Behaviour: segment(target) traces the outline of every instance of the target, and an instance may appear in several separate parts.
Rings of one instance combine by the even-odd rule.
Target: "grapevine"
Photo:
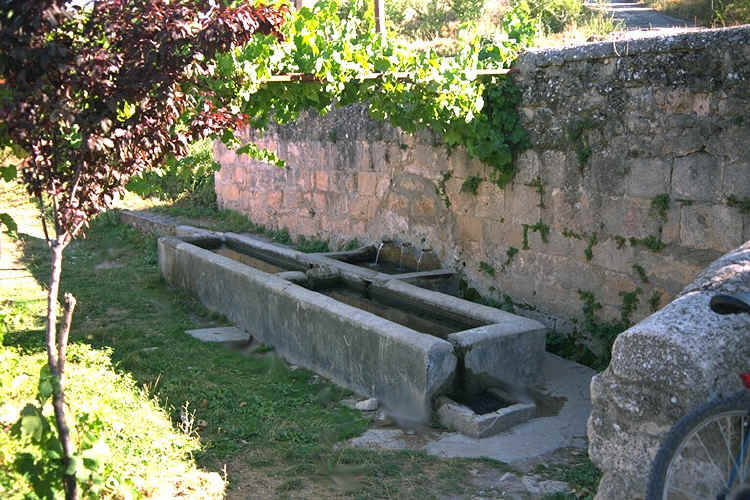
[[[476,78],[474,71],[489,68],[507,68],[533,38],[535,25],[523,1],[504,17],[504,37],[491,43],[484,41],[468,26],[461,32],[461,47],[453,57],[440,57],[433,51],[419,52],[380,37],[372,28],[373,18],[362,6],[360,0],[354,2],[348,14],[340,15],[341,10],[336,0],[323,0],[311,8],[302,8],[281,27],[284,39],[280,43],[263,36],[255,36],[246,46],[236,48],[217,57],[215,71],[205,83],[217,96],[233,96],[233,109],[245,115],[250,127],[263,131],[273,122],[281,124],[292,123],[304,109],[324,114],[335,107],[367,101],[372,118],[387,121],[409,133],[426,128],[440,137],[448,148],[463,146],[468,154],[479,159],[490,167],[491,179],[501,187],[514,176],[513,157],[528,145],[527,135],[520,123],[517,110],[521,93],[509,78],[494,77],[487,79]],[[269,82],[272,75],[299,74],[313,75],[315,82]],[[247,144],[240,152],[266,161],[281,162],[266,151]],[[222,138],[231,145],[239,146],[239,142],[226,135]],[[383,74],[378,79],[366,78],[373,73]],[[405,72],[411,77],[401,78]]]

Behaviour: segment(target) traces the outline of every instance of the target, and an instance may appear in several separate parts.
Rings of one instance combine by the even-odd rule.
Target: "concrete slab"
[[[190,330],[186,330],[185,333],[195,338],[204,342],[245,342],[249,340],[249,334],[233,326],[227,327],[218,327]]]
[[[502,433],[490,437],[478,439],[453,432],[417,431],[422,434],[427,443],[411,448],[425,451],[429,454],[444,457],[488,457],[508,463],[522,462],[549,454],[556,450],[572,448],[586,449],[586,426],[591,407],[589,385],[595,370],[547,353],[542,366],[544,385],[541,397],[536,398],[539,416]],[[386,433],[381,429],[373,429],[348,443],[352,447],[362,446],[392,449],[404,446],[405,441],[416,442],[406,437],[413,430],[400,430]]]

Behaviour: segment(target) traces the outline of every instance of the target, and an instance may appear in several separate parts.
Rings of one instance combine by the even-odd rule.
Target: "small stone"
[[[355,404],[356,409],[363,411],[375,411],[378,407],[378,400],[375,398],[370,398],[359,402]]]
[[[346,407],[352,409],[357,409],[356,407],[358,403],[359,402],[355,399],[351,398],[348,398],[341,400],[341,404]]]

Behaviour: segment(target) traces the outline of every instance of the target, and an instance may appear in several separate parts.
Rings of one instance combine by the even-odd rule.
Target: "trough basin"
[[[193,291],[206,307],[227,316],[234,324],[275,349],[291,362],[306,367],[358,393],[377,398],[390,414],[420,422],[430,422],[438,397],[459,393],[471,395],[496,386],[531,387],[539,384],[545,341],[545,327],[536,321],[419,287],[390,275],[344,262],[325,254],[306,254],[245,235],[213,233],[210,238],[192,237],[188,241],[175,237],[159,238],[159,261],[161,273],[171,285]],[[277,267],[270,272],[253,267],[253,261],[241,262],[217,251],[222,249],[244,254]]]

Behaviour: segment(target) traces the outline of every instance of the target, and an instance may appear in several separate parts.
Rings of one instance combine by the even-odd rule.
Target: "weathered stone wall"
[[[460,150],[450,153],[429,133],[410,135],[370,119],[363,105],[336,110],[323,117],[305,116],[292,126],[276,127],[259,138],[247,130],[239,135],[275,150],[289,165],[284,170],[247,160],[217,144],[215,153],[222,166],[215,179],[220,206],[241,211],[260,224],[288,228],[292,234],[313,235],[343,241],[354,238],[371,242],[392,238],[433,249],[445,265],[456,267],[479,292],[501,298],[503,293],[530,307],[520,313],[538,317],[554,328],[571,329],[570,318],[580,315],[579,289],[593,292],[607,317],[619,317],[623,293],[641,289],[637,319],[669,301],[712,260],[750,238],[750,217],[726,203],[730,194],[740,200],[750,195],[750,27],[588,46],[569,49],[527,53],[520,59],[515,80],[523,90],[522,119],[531,134],[533,147],[518,159],[519,174],[504,190],[482,181],[477,196],[460,191],[464,180],[474,175],[487,176],[487,169]],[[667,244],[658,253],[629,240],[651,238]],[[663,218],[652,206],[654,200],[667,193],[671,200]],[[549,227],[548,241],[543,241],[541,229]],[[511,247],[520,250],[511,260],[507,256]]]

